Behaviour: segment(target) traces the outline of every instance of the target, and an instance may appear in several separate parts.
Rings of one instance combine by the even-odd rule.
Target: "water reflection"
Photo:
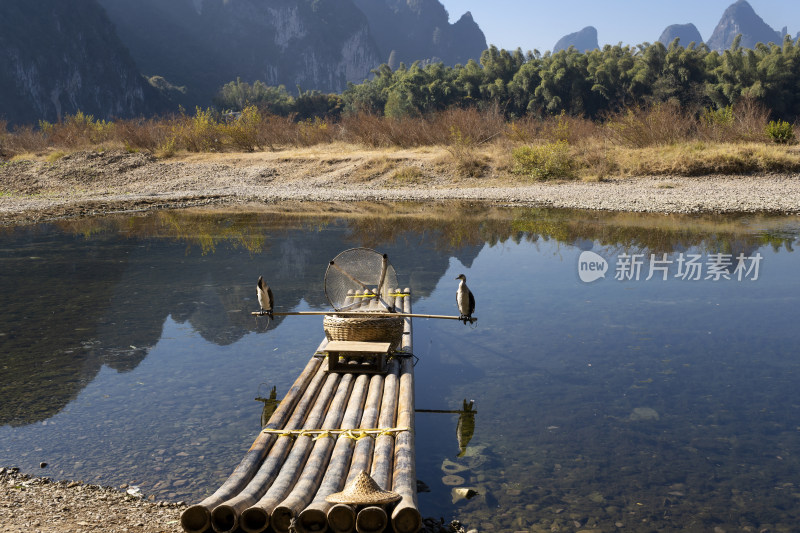
[[[613,529],[618,521],[631,531],[742,529],[790,530],[800,517],[796,480],[800,470],[800,411],[795,391],[800,376],[795,325],[800,293],[794,249],[800,229],[797,217],[659,216],[452,205],[363,205],[236,212],[183,211],[71,221],[3,230],[0,283],[0,462],[36,471],[41,460],[49,463],[52,477],[77,477],[104,484],[134,483],[160,498],[196,500],[213,490],[230,472],[259,428],[253,413],[254,390],[263,416],[289,386],[322,336],[320,320],[278,316],[266,331],[249,313],[258,309],[253,284],[261,273],[269,280],[281,311],[327,309],[322,283],[327,262],[346,247],[369,246],[388,254],[402,285],[412,287],[416,312],[455,313],[455,275],[466,271],[480,304],[481,321],[475,330],[427,320],[414,321],[419,405],[459,406],[458,445],[436,414],[417,416],[418,475],[432,490],[419,496],[425,515],[460,517],[469,525],[485,531]],[[604,281],[586,285],[577,278],[577,256],[591,249],[611,261],[623,254],[761,254],[765,256],[758,282]],[[477,397],[482,417],[464,399]]]
[[[270,418],[277,408],[280,402],[277,398],[277,386],[273,386],[269,393],[269,395],[265,397],[262,395],[257,396],[254,400],[264,403],[261,412],[260,423],[262,428],[266,426]],[[267,385],[263,382],[259,387],[259,392],[262,385]]]

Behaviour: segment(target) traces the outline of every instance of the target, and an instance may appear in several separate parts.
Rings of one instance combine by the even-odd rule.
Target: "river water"
[[[321,317],[279,317],[270,324],[249,314],[256,309],[255,280],[262,274],[274,290],[278,310],[327,310],[323,277],[328,261],[347,248],[366,246],[388,254],[403,287],[411,287],[415,313],[455,314],[456,275],[464,273],[477,300],[477,324],[420,319],[414,321],[418,409],[456,412],[416,414],[417,474],[428,490],[419,494],[422,515],[458,520],[483,531],[633,531],[794,530],[800,519],[800,362],[798,356],[800,295],[797,217],[633,215],[453,204],[423,205],[359,206],[352,212],[325,205],[317,212],[170,211],[59,222],[2,229],[0,269],[0,466],[16,466],[32,474],[113,486],[136,485],[151,499],[194,502],[213,492],[237,464],[259,430],[263,399],[274,386],[280,399],[322,339]],[[462,413],[466,400],[475,412]],[[468,487],[478,494],[464,499]]]

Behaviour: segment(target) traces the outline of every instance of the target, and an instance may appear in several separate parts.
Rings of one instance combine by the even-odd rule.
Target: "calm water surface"
[[[280,317],[268,327],[248,314],[256,309],[255,280],[262,273],[274,289],[278,310],[327,310],[322,281],[328,261],[348,247],[368,246],[389,254],[402,285],[412,288],[416,313],[455,313],[455,276],[464,272],[477,300],[477,328],[455,322],[414,319],[418,409],[460,410],[465,400],[474,400],[474,434],[468,434],[469,416],[462,417],[459,448],[459,414],[417,413],[417,474],[430,490],[419,495],[423,516],[455,518],[484,531],[599,531],[750,530],[792,531],[800,521],[800,329],[800,256],[792,251],[800,233],[800,219],[791,217],[697,217],[617,215],[548,210],[482,208],[455,219],[461,205],[436,207],[393,206],[381,215],[327,215],[186,211],[74,221],[2,230],[0,265],[0,466],[18,466],[26,472],[116,486],[131,483],[154,499],[197,501],[214,490],[232,471],[260,429],[261,401],[274,385],[282,397],[322,338],[321,317]],[[579,255],[589,249],[609,264],[605,277],[587,284],[579,276]],[[690,258],[702,268],[699,281],[679,276]],[[453,488],[473,488],[479,495],[463,500]],[[736,271],[739,254],[749,271]],[[641,262],[639,276],[625,265]]]

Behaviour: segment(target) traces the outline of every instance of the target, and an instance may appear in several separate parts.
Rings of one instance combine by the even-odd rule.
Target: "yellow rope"
[[[326,430],[316,435],[313,439],[315,441],[319,439],[329,437],[333,437],[333,434],[329,431]]]
[[[410,431],[410,428],[395,427],[397,428],[375,428],[363,429],[359,428],[353,429],[298,429],[290,430],[272,429],[268,428],[262,429],[262,433],[275,434],[281,437],[290,437],[294,438],[302,436],[314,437],[314,440],[325,437],[332,437],[337,435],[355,440],[359,440],[365,437],[374,437],[393,434],[406,431]]]

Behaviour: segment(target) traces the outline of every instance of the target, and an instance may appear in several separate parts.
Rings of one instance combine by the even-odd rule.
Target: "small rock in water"
[[[448,486],[456,486],[465,484],[465,479],[463,477],[455,475],[447,475],[442,478],[443,483]]]
[[[48,464],[47,462],[40,462],[39,466],[41,467],[39,468],[45,468],[49,465]]]
[[[454,504],[461,500],[467,499],[471,499],[479,494],[476,489],[465,487],[456,487],[451,490],[452,502]]]
[[[632,413],[629,415],[628,419],[635,422],[638,421],[659,420],[660,417],[657,411],[651,408],[647,407],[638,407],[633,409]]]

